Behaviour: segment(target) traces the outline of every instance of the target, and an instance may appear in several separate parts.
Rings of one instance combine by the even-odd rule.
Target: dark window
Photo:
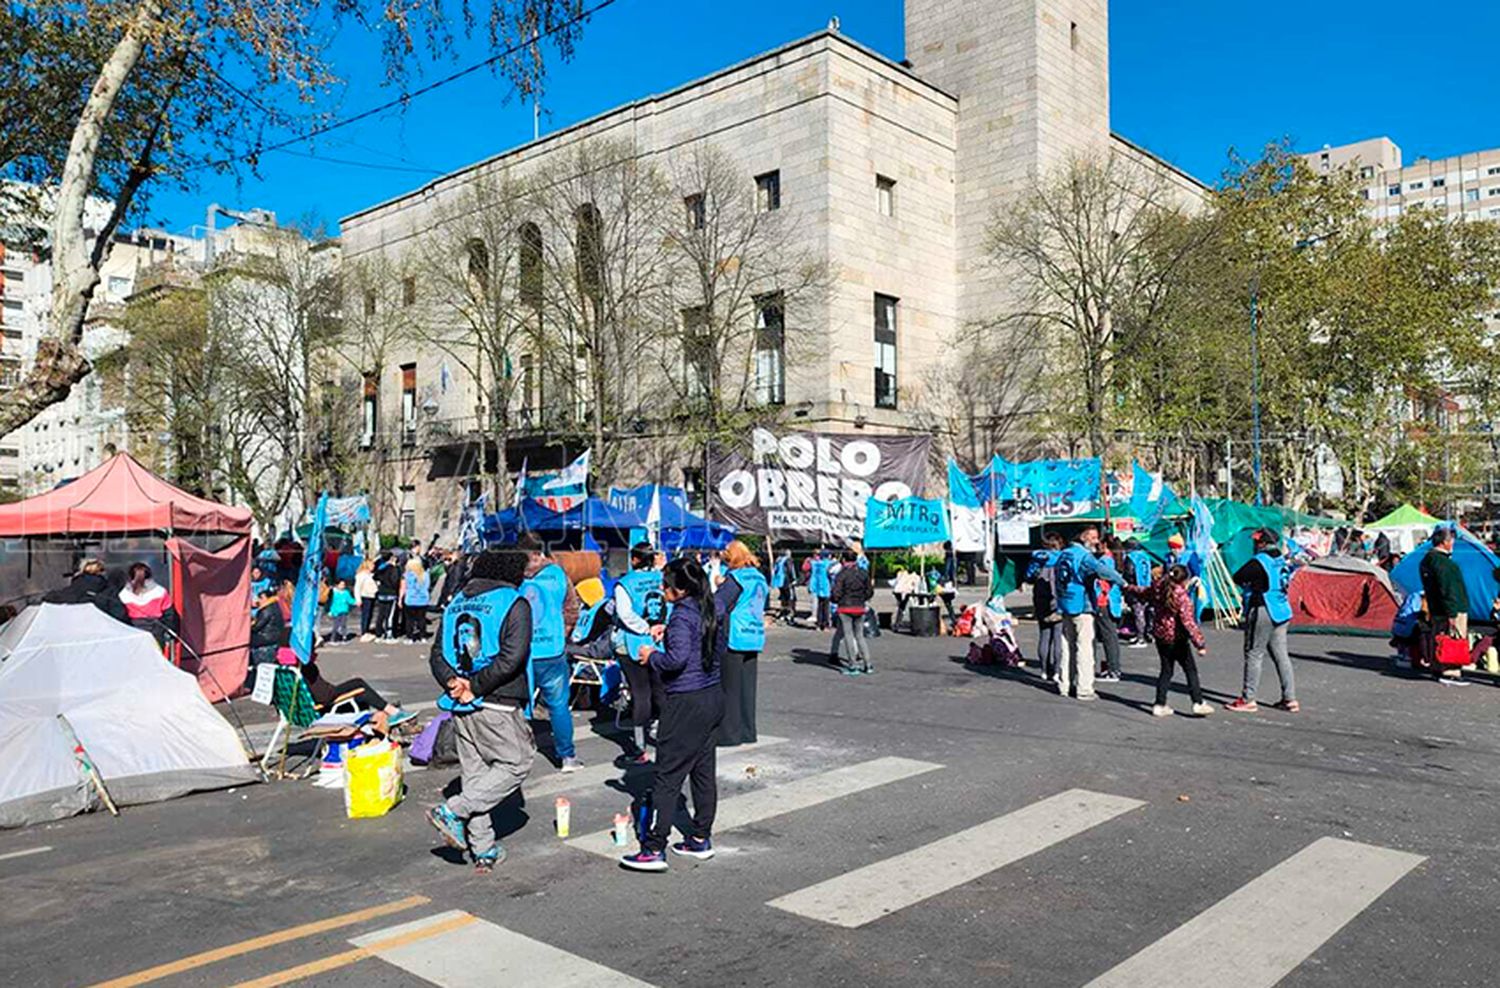
[[[877,205],[879,213],[885,216],[894,216],[894,192],[896,183],[894,179],[881,175],[876,175]]]
[[[603,283],[603,234],[601,217],[596,207],[591,203],[585,203],[577,209],[575,217],[576,229],[576,257],[580,289],[584,295],[596,301],[599,299]]]
[[[703,397],[710,393],[712,381],[713,350],[707,310],[700,305],[682,310],[683,332],[684,378],[687,394],[692,397]]]
[[[687,229],[691,231],[703,230],[706,223],[706,215],[705,198],[701,192],[684,197],[685,218]]]
[[[469,276],[481,290],[488,290],[490,279],[490,255],[487,247],[482,240],[476,238],[470,240],[466,246],[466,258],[467,272]]]
[[[760,211],[772,211],[780,208],[781,200],[781,191],[779,169],[759,175],[755,177],[757,192],[757,206]]]
[[[1079,46],[1079,31],[1077,22],[1070,22],[1070,46],[1072,50],[1076,52]]]
[[[784,297],[780,291],[755,297],[756,315],[755,354],[755,384],[758,402],[767,405],[781,405],[785,403],[785,354]]]
[[[417,426],[416,381],[416,364],[401,365],[402,394],[401,398],[403,437],[403,445],[415,445]]]
[[[376,312],[376,292],[372,289],[367,289],[364,293],[364,297],[363,301],[364,307],[364,314],[367,316],[373,316]]]
[[[361,435],[361,448],[368,449],[374,445],[378,435],[379,411],[379,390],[378,375],[374,373],[366,373],[363,380]]]
[[[535,222],[525,222],[518,228],[518,241],[519,292],[522,303],[535,309],[541,308],[543,300],[543,243],[541,229]]]
[[[409,307],[415,304],[417,295],[416,278],[409,276],[404,278],[402,283],[403,305]]]
[[[877,293],[874,297],[874,387],[876,407],[893,409],[897,407],[897,365],[898,299]]]

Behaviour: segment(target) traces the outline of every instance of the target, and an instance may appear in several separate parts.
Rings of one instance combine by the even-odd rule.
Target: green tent
[[[1385,516],[1365,527],[1371,530],[1376,530],[1412,526],[1421,526],[1430,530],[1442,521],[1430,515],[1408,503],[1402,505]]]

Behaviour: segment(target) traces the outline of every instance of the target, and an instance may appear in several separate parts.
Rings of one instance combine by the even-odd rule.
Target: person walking
[[[1076,698],[1081,701],[1091,701],[1097,698],[1094,688],[1094,648],[1095,608],[1088,589],[1091,579],[1103,579],[1123,585],[1125,581],[1109,561],[1094,555],[1099,543],[1099,532],[1096,526],[1086,525],[1067,548],[1062,551],[1054,568],[1063,636],[1063,654],[1059,665],[1057,687],[1060,695],[1067,696],[1076,675]]]
[[[547,708],[555,755],[561,772],[572,773],[583,767],[576,755],[573,718],[569,704],[570,669],[566,654],[566,630],[569,626],[567,605],[570,595],[574,600],[574,619],[577,611],[576,595],[563,568],[549,557],[542,542],[535,534],[527,532],[518,539],[518,548],[527,553],[528,561],[521,590],[532,611],[532,635],[528,673],[532,696],[538,691]]]
[[[373,641],[372,625],[378,588],[374,575],[374,560],[367,559],[362,561],[355,574],[354,587],[354,594],[360,609],[359,628],[360,640],[366,642]]]
[[[354,596],[345,580],[339,579],[331,592],[328,605],[328,612],[332,625],[329,641],[335,643],[343,642],[350,639],[347,629],[348,616],[354,605]]]
[[[833,563],[825,549],[820,549],[811,561],[808,580],[808,588],[815,601],[815,616],[816,626],[819,631],[827,631],[831,626],[830,596],[832,584],[831,571]]]
[[[701,861],[713,858],[712,830],[718,802],[715,739],[723,716],[725,699],[721,683],[721,665],[727,642],[725,615],[717,609],[708,577],[696,561],[680,558],[670,563],[662,574],[662,595],[672,606],[671,616],[663,631],[661,648],[642,642],[631,658],[658,671],[667,698],[661,716],[658,755],[650,797],[649,829],[640,835],[640,851],[620,858],[623,868],[644,872],[667,871],[666,852],[684,779],[690,782],[693,809],[691,825],[681,841],[670,846],[673,853]]]
[[[1043,548],[1033,553],[1025,578],[1032,586],[1032,598],[1033,616],[1038,625],[1038,666],[1044,680],[1049,683],[1056,683],[1062,652],[1062,616],[1057,607],[1055,568],[1065,543],[1058,532],[1048,532],[1043,537]]]
[[[506,857],[504,848],[496,839],[490,812],[521,787],[531,770],[536,750],[532,731],[523,712],[530,695],[526,673],[532,637],[531,607],[519,591],[527,560],[525,553],[490,551],[475,557],[468,581],[444,610],[441,631],[434,639],[429,658],[432,674],[444,691],[437,706],[452,713],[460,767],[461,791],[428,810],[426,817],[450,847],[470,852],[477,873],[488,874]]]
[[[725,697],[724,712],[718,735],[718,745],[727,747],[757,742],[756,708],[758,657],[765,644],[765,610],[770,587],[760,569],[760,561],[742,541],[734,540],[725,549],[726,576],[715,594],[718,608],[727,616],[727,647],[722,664],[721,677]]]
[[[1190,696],[1192,713],[1199,717],[1211,715],[1214,708],[1204,701],[1194,651],[1199,656],[1206,655],[1206,642],[1195,617],[1194,606],[1186,588],[1191,576],[1182,565],[1173,565],[1147,587],[1133,586],[1126,589],[1132,601],[1148,605],[1155,619],[1155,627],[1150,630],[1159,654],[1160,666],[1152,714],[1158,717],[1170,716],[1173,711],[1167,700],[1174,668],[1180,666],[1186,679]]]
[[[1255,555],[1233,575],[1233,580],[1241,589],[1244,596],[1244,673],[1242,695],[1224,705],[1228,711],[1253,713],[1259,709],[1256,699],[1265,657],[1269,651],[1279,679],[1282,696],[1274,707],[1289,712],[1299,712],[1300,705],[1296,697],[1293,671],[1287,648],[1287,634],[1292,612],[1286,593],[1292,571],[1280,552],[1278,534],[1268,529],[1258,529],[1252,535]]]
[[[857,565],[857,553],[852,549],[845,552],[844,563],[831,589],[831,600],[836,609],[841,633],[844,656],[839,665],[845,675],[869,674],[873,672],[865,626],[865,614],[873,594],[873,585],[868,571]]]
[[[1452,558],[1456,535],[1452,527],[1440,524],[1429,537],[1431,547],[1420,562],[1419,573],[1433,634],[1451,637],[1468,644],[1468,625],[1470,602],[1461,571]],[[1441,683],[1452,685],[1468,685],[1462,678],[1461,668],[1445,667],[1435,662],[1433,666]]]
[[[421,557],[414,554],[407,562],[401,585],[401,599],[404,606],[406,621],[406,635],[412,642],[421,642],[427,638],[427,612],[430,599],[430,579]]]
[[[664,701],[663,684],[655,666],[641,663],[635,659],[642,645],[650,645],[657,630],[665,625],[667,617],[662,572],[656,568],[657,553],[649,543],[641,542],[631,548],[631,570],[617,581],[612,595],[619,665],[630,691],[634,749],[625,756],[628,763],[645,764],[651,761],[647,748],[650,722],[661,712]]]

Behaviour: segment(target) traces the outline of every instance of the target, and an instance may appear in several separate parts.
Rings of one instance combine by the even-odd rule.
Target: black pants
[[[362,636],[370,631],[374,612],[375,602],[375,598],[363,598],[360,602],[360,635]]]
[[[392,610],[395,606],[396,600],[394,596],[377,596],[375,603],[373,621],[371,629],[379,638],[386,638],[393,637],[393,630],[391,626]]]
[[[901,623],[910,599],[910,594],[896,594],[895,597],[897,609],[891,623],[891,627],[894,632]]]
[[[644,734],[652,719],[661,717],[665,696],[660,676],[654,668],[622,657],[620,664],[631,693],[631,715],[632,725],[637,731],[638,744],[644,741]]]
[[[427,606],[409,604],[405,605],[406,626],[407,637],[414,641],[424,641],[427,637]]]
[[[1186,635],[1180,633],[1177,640],[1170,644],[1160,640],[1156,642],[1160,660],[1160,670],[1156,690],[1156,705],[1161,706],[1166,704],[1172,677],[1174,664],[1181,666],[1186,677],[1192,704],[1202,704],[1203,698],[1197,666],[1191,643]]]
[[[698,691],[668,695],[662,715],[653,786],[651,793],[652,827],[642,843],[646,851],[665,851],[671,832],[684,779],[689,779],[693,806],[691,836],[703,839],[710,838],[717,808],[716,751],[714,740],[723,715],[725,694],[718,685]]]
[[[322,678],[307,684],[315,702],[327,712],[337,698],[346,694],[358,691],[359,695],[352,698],[359,709],[376,710],[382,710],[388,705],[387,701],[361,678],[355,678],[332,684]]]
[[[753,743],[757,741],[756,712],[758,652],[730,651],[726,652],[721,672],[722,683],[725,700],[724,712],[719,734],[718,745],[725,746]]]
[[[1100,644],[1103,655],[1104,670],[1118,676],[1121,672],[1121,661],[1119,628],[1118,621],[1106,610],[1100,610],[1096,617],[1096,639]]]
[[[829,597],[816,597],[816,610],[815,615],[817,630],[826,630],[833,625],[831,602]]]

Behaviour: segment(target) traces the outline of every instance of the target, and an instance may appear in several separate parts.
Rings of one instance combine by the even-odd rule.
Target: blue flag
[[[315,511],[312,528],[307,541],[292,606],[292,626],[289,645],[301,663],[306,664],[311,660],[315,638],[322,563],[324,530],[327,524],[328,494],[320,495]]]
[[[947,512],[941,500],[911,497],[887,501],[872,498],[867,499],[863,544],[865,548],[902,548],[950,540]]]
[[[965,508],[979,508],[983,502],[972,478],[959,468],[955,460],[950,457],[947,462],[949,499],[956,505]]]

